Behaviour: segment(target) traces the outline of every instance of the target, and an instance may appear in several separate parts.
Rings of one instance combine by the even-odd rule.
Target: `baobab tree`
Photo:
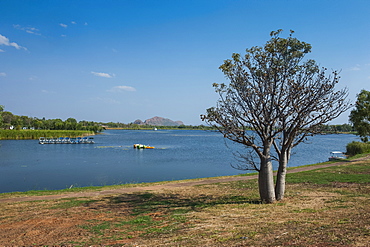
[[[311,51],[311,45],[293,37],[293,30],[288,38],[280,38],[281,30],[270,32],[271,39],[262,47],[256,46],[246,50],[244,57],[235,52],[231,59],[227,59],[220,67],[230,84],[214,84],[215,90],[219,95],[217,106],[207,109],[205,114],[201,115],[201,119],[218,130],[227,138],[248,148],[245,153],[239,153],[244,162],[237,168],[247,170],[256,170],[259,174],[258,180],[260,197],[263,202],[270,203],[284,198],[286,170],[292,149],[309,136],[320,132],[320,126],[334,119],[349,108],[351,104],[347,101],[348,89],[343,89],[335,92],[335,87],[339,80],[338,71],[333,71],[327,75],[327,69],[319,67],[314,60],[302,61],[305,55]],[[276,183],[274,186],[272,160],[278,161],[278,170]]]

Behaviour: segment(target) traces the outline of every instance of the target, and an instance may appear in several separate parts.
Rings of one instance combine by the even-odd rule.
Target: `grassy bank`
[[[114,195],[103,195],[85,198],[82,190],[80,197],[17,203],[2,203],[0,209],[0,245],[61,245],[84,246],[94,245],[115,246],[366,246],[370,241],[370,160],[355,162],[349,162],[344,165],[291,174],[287,175],[287,194],[284,200],[271,205],[259,204],[257,179],[204,185],[166,188],[156,187],[149,191],[141,192],[118,193]]]
[[[72,137],[70,138],[79,137],[93,135],[95,135],[93,131],[71,130],[4,130],[0,129],[0,140],[11,140],[32,139],[37,139],[41,137],[49,138],[66,137]]]
[[[225,179],[234,177],[255,176],[259,173],[255,172],[253,173],[243,173],[238,175],[226,176],[213,177],[201,178],[190,179],[166,181],[155,182],[145,183],[132,183],[112,185],[97,186],[79,187],[74,187],[58,190],[33,190],[22,192],[16,192],[0,193],[0,198],[20,197],[37,196],[53,195],[60,194],[64,194],[80,192],[80,193],[89,192],[108,190],[115,190],[124,188],[141,187],[155,186],[160,185],[165,185],[171,183],[179,183],[199,181],[204,181],[218,179]],[[313,167],[328,164],[334,164],[340,161],[330,161],[319,163],[300,166],[296,167],[291,167],[287,169],[290,171],[301,168],[308,167]],[[370,155],[370,153],[365,153],[363,154],[358,154],[349,158],[344,160],[349,162],[357,159],[364,158]],[[310,173],[306,173],[308,177]]]

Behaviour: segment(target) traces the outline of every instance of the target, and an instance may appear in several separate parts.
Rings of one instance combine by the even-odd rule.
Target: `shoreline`
[[[184,180],[168,181],[138,184],[130,184],[103,186],[89,187],[81,187],[67,191],[70,189],[58,190],[47,190],[45,195],[23,195],[31,192],[43,194],[42,190],[37,191],[15,192],[0,193],[0,203],[10,203],[30,201],[49,200],[63,199],[68,198],[93,197],[136,192],[143,192],[155,190],[161,190],[185,187],[200,185],[219,183],[235,181],[241,181],[257,179],[259,174],[253,173],[248,174],[219,177],[201,178]],[[331,162],[327,162],[289,168],[287,171],[288,174],[314,170],[334,166],[338,166],[359,161],[370,159],[370,154],[364,154],[363,156],[349,160]],[[275,171],[273,175],[277,175]],[[79,190],[77,192],[73,190]]]

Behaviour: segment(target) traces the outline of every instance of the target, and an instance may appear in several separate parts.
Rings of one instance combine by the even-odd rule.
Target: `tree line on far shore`
[[[216,130],[215,128],[211,126],[201,125],[189,125],[167,126],[163,126],[145,125],[141,125],[130,123],[127,124],[118,122],[110,122],[106,123],[102,123],[104,127],[110,129],[132,129],[136,130],[145,129],[155,129],[153,128],[162,129],[184,129],[205,130]],[[353,126],[347,123],[345,124],[327,125],[323,125],[320,127],[323,133],[355,133]]]
[[[19,116],[12,113],[8,111],[4,111],[4,107],[0,105],[0,129],[12,129],[19,130],[23,129],[42,130],[75,130],[92,131],[96,133],[104,130],[101,124],[96,122],[90,121],[78,121],[73,118],[69,118],[64,121],[60,119],[49,119],[24,116]]]
[[[4,107],[0,105],[0,129],[17,129],[19,130],[24,129],[47,130],[77,130],[92,131],[96,133],[101,132],[105,129],[131,129],[135,130],[146,129],[183,129],[206,130],[210,130],[215,129],[210,126],[202,125],[189,125],[167,126],[141,125],[130,123],[110,122],[106,123],[90,121],[78,121],[73,118],[69,118],[64,121],[60,119],[49,119],[24,116],[18,116],[8,111],[4,111]],[[340,124],[338,125],[322,125],[321,127],[324,132],[329,133],[350,133],[354,132],[352,125],[348,124]]]
[[[141,125],[130,123],[127,124],[118,122],[108,122],[108,123],[89,121],[78,121],[73,118],[69,118],[63,121],[62,119],[49,119],[16,115],[8,111],[4,111],[4,106],[0,105],[0,129],[29,130],[29,129],[36,130],[75,130],[92,131],[96,133],[101,132],[105,129],[133,129],[137,130],[144,129],[193,129],[208,130],[212,127],[201,125],[197,126],[189,125],[167,126]]]
[[[125,124],[127,123],[113,122],[110,122],[106,123],[102,123],[103,126],[108,129],[131,129],[135,130],[146,129],[185,129],[204,130],[211,130],[212,128],[213,127],[202,125],[186,125],[166,126],[162,126],[143,124],[137,124],[131,123]]]

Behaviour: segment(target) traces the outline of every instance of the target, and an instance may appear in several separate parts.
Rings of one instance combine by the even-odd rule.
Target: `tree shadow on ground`
[[[204,208],[220,205],[231,204],[261,204],[261,200],[239,195],[208,195],[202,194],[195,196],[186,196],[174,193],[168,194],[162,193],[140,192],[122,194],[118,196],[110,196],[103,199],[108,203],[97,205],[88,205],[96,209],[103,207],[106,209],[121,208],[125,208],[135,214],[139,214],[148,213],[156,211],[171,211],[180,210],[189,212],[192,211],[198,211]]]

